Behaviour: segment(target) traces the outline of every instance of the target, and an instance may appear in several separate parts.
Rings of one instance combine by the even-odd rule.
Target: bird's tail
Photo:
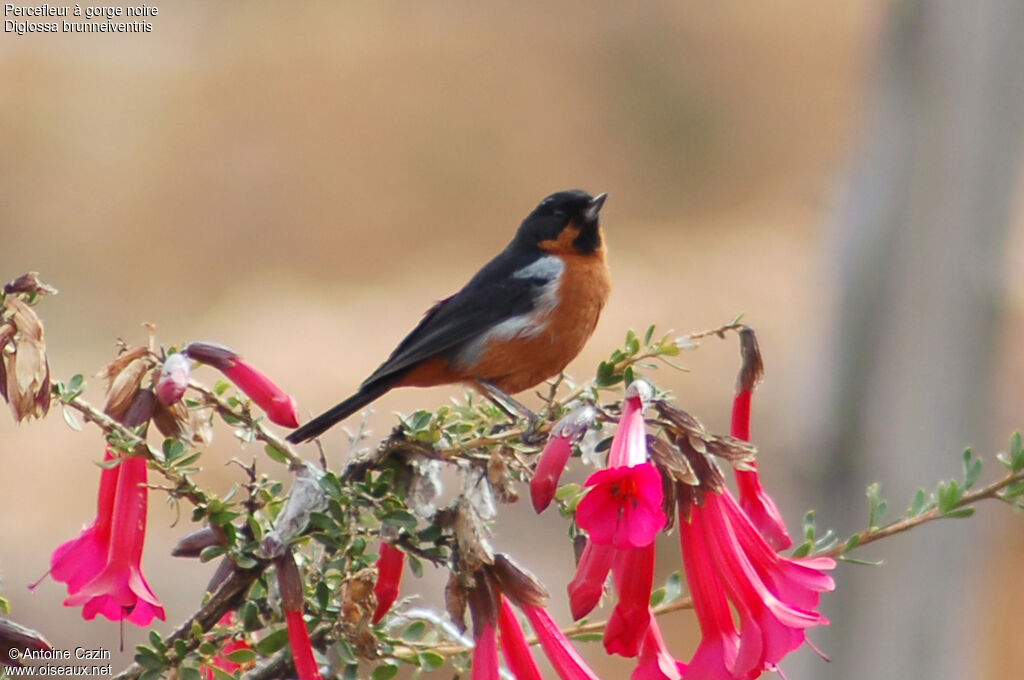
[[[388,391],[393,387],[394,380],[386,380],[364,385],[352,396],[290,433],[286,438],[290,443],[299,443],[308,441],[318,436],[334,425],[367,405]]]

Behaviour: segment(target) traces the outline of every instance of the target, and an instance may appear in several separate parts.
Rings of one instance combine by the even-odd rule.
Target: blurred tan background
[[[742,312],[759,333],[768,373],[756,400],[754,432],[766,481],[795,531],[805,510],[820,501],[829,413],[823,393],[838,378],[833,359],[842,309],[843,201],[856,159],[865,155],[881,44],[903,3],[773,0],[757,4],[495,3],[310,4],[185,2],[159,5],[152,34],[2,35],[0,48],[0,279],[35,269],[61,292],[41,305],[55,378],[94,373],[113,355],[115,338],[144,342],[143,321],[154,322],[165,345],[203,339],[229,343],[294,393],[304,414],[315,414],[347,395],[385,356],[432,302],[451,293],[507,242],[520,220],[549,192],[575,187],[610,192],[604,218],[615,291],[593,339],[569,372],[584,379],[633,326],[687,332],[717,325]],[[43,422],[17,426],[0,416],[0,576],[15,619],[43,630],[56,646],[117,646],[117,624],[81,621],[77,610],[61,609],[62,589],[48,581],[32,596],[23,586],[45,572],[51,550],[92,518],[102,442],[94,430],[76,434],[54,413]],[[931,542],[977,532],[971,576],[953,572],[928,617],[958,617],[968,632],[958,650],[939,645],[933,653],[979,678],[1018,678],[1024,659],[1013,630],[1024,596],[1015,591],[1024,542],[1019,516],[990,507],[968,523],[937,524],[920,531]],[[1018,388],[1024,373],[1024,254],[1024,219],[1017,190],[994,278],[1001,306],[985,371],[987,406],[966,435],[944,443],[940,467],[915,481],[920,486],[957,474],[961,447],[974,444],[987,461],[1021,420]],[[712,341],[682,359],[691,372],[660,371],[656,379],[713,428],[726,430],[738,354],[733,341]],[[167,611],[166,633],[194,609],[211,569],[165,556],[187,526],[153,496],[145,568]],[[572,572],[567,544],[561,561],[551,561],[551,545],[564,537],[565,523],[553,517],[534,518],[522,502],[499,526],[496,540],[540,573],[556,595],[555,611],[567,622],[562,591]],[[802,649],[789,678],[855,678],[855,637],[811,633],[837,661],[829,666]],[[378,401],[373,427],[386,433],[396,410],[436,407],[459,389],[403,390]],[[225,428],[205,458],[209,483],[225,490],[240,477],[221,461],[260,455],[258,448],[240,453]],[[667,637],[677,657],[686,660],[694,648],[697,628],[689,614],[671,617]],[[866,521],[866,502],[847,512],[821,503],[821,525],[854,529]],[[836,573],[840,590],[848,578],[885,580],[887,570],[841,565]],[[659,574],[679,569],[678,544],[665,540]],[[343,462],[344,434],[335,430],[325,439],[335,465]],[[549,532],[527,544],[516,538],[524,522]],[[928,636],[913,628],[887,631],[928,646]],[[914,489],[896,488],[889,500],[898,513]],[[612,660],[603,677],[624,677],[631,666]],[[915,456],[915,441],[899,441],[889,454]],[[825,598],[824,609],[838,627],[845,614]],[[604,664],[600,645],[584,645],[588,659]],[[896,537],[871,554],[884,559],[901,539]],[[885,620],[862,596],[864,615]],[[102,402],[98,379],[86,396]],[[128,650],[144,635],[128,629]]]

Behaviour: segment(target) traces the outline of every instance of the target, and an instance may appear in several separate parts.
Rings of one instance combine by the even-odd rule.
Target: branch
[[[197,612],[183,622],[166,640],[168,647],[166,654],[168,665],[172,667],[181,661],[176,652],[174,643],[178,640],[183,640],[187,652],[195,649],[203,642],[202,637],[193,634],[193,626],[198,625],[204,632],[213,628],[223,615],[239,606],[241,599],[266,567],[264,563],[256,568],[248,570],[234,569],[228,577]],[[129,666],[111,680],[137,680],[147,669],[136,661]]]
[[[998,493],[1016,482],[1024,482],[1024,470],[1010,474],[974,492],[965,493],[960,500],[946,510],[934,507],[915,516],[902,519],[880,528],[871,528],[855,534],[848,539],[827,550],[817,554],[822,556],[841,557],[850,551],[889,536],[905,532],[922,524],[938,519],[955,518],[955,512],[972,506],[981,501],[989,499],[1001,499]]]

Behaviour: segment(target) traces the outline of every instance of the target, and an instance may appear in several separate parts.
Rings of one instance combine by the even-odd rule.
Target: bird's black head
[[[525,219],[517,232],[516,239],[521,244],[556,253],[592,254],[602,249],[602,240],[599,221],[599,213],[607,195],[603,193],[595,197],[582,190],[570,190],[553,194],[544,199]]]

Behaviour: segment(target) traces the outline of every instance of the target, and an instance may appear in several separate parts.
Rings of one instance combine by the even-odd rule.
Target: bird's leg
[[[489,381],[477,378],[475,381],[484,395],[511,419],[515,421],[517,414],[527,420],[529,426],[522,436],[524,442],[531,443],[537,441],[537,430],[540,423],[540,417],[506,392]]]

